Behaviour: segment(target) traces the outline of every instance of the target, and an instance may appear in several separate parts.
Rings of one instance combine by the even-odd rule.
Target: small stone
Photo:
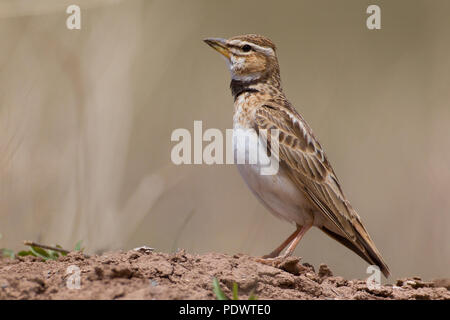
[[[149,247],[147,246],[142,246],[140,247],[135,248],[132,250],[137,251],[145,254],[149,254],[151,253],[156,249],[154,248]]]
[[[330,270],[328,266],[324,264],[320,264],[319,268],[319,272],[318,273],[319,277],[323,278],[332,277],[333,275],[332,271]]]
[[[128,256],[128,260],[135,260],[139,258],[140,257],[140,253],[136,252],[131,252]]]
[[[315,272],[315,270],[314,266],[306,262],[302,264],[305,268],[310,269],[309,271]]]
[[[288,257],[280,263],[277,267],[294,275],[299,275],[305,268],[299,263],[300,259],[298,258],[292,257]]]

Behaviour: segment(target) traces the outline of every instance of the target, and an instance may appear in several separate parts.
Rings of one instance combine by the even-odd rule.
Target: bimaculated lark
[[[387,278],[389,274],[389,269],[363,225],[359,216],[345,196],[335,173],[311,128],[286,98],[281,86],[280,74],[275,45],[268,39],[262,36],[250,34],[233,37],[229,39],[211,38],[203,40],[224,56],[231,73],[231,89],[234,100],[234,129],[254,129],[257,133],[261,131],[279,129],[278,153],[279,169],[276,175],[261,175],[259,170],[260,164],[237,164],[239,171],[249,187],[261,202],[276,216],[296,224],[297,229],[275,250],[262,258],[269,259],[277,257],[287,247],[283,257],[291,255],[304,234],[314,225],[328,235],[353,251],[369,263],[378,266]],[[256,146],[245,146],[250,149]],[[266,137],[270,145],[270,138]]]

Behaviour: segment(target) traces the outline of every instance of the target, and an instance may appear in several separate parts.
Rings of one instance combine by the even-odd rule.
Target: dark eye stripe
[[[231,49],[232,48],[236,49],[241,50],[241,47],[237,45],[230,44],[228,45]]]

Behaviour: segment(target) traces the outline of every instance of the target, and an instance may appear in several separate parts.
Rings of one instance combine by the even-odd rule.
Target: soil
[[[268,265],[258,262],[252,257],[245,255],[229,255],[214,253],[199,255],[186,253],[182,251],[172,254],[156,252],[142,248],[124,252],[113,252],[88,257],[79,252],[69,254],[56,260],[43,261],[39,258],[28,256],[15,259],[0,258],[0,299],[216,299],[213,289],[213,278],[217,277],[223,291],[228,297],[232,296],[231,289],[236,281],[239,287],[239,298],[245,300],[253,293],[260,299],[445,299],[450,300],[450,278],[427,282],[417,277],[397,280],[394,285],[385,285],[369,289],[364,280],[348,280],[334,275],[326,265],[321,265],[317,272],[308,263],[301,263],[299,258],[293,257]],[[80,277],[79,289],[76,289],[76,274],[78,270]]]

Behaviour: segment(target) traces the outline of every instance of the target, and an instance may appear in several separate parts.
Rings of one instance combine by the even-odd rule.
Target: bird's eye
[[[251,46],[246,44],[246,45],[243,46],[242,49],[244,52],[249,52],[251,50]]]

